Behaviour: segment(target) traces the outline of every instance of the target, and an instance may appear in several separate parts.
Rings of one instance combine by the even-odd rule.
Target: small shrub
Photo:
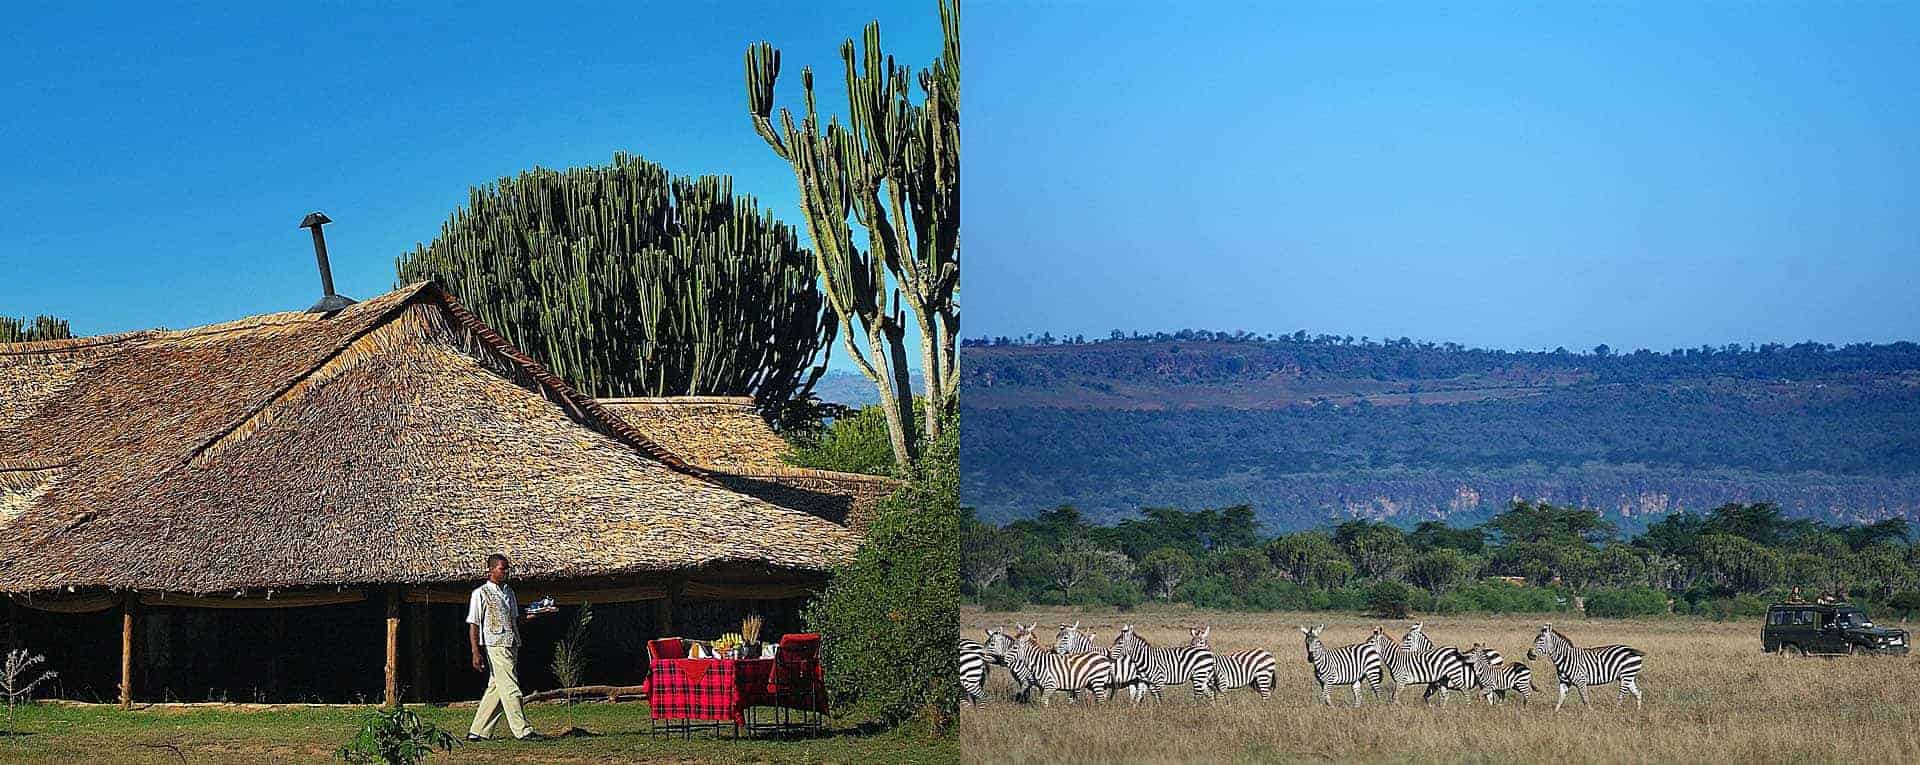
[[[1666,592],[1642,586],[1625,588],[1596,590],[1586,597],[1586,615],[1594,617],[1621,618],[1664,615],[1668,613]]]
[[[0,694],[4,694],[7,707],[7,734],[10,741],[15,737],[15,710],[17,705],[31,700],[33,691],[43,682],[58,676],[58,672],[46,671],[30,680],[26,677],[29,669],[45,660],[44,656],[31,654],[23,648],[7,653],[4,666],[0,668]]]
[[[850,416],[837,418],[820,432],[817,437],[796,437],[797,445],[787,457],[788,462],[801,467],[878,475],[893,475],[895,467],[891,438],[883,409],[878,404],[861,409]],[[916,401],[913,411],[916,422],[921,419],[919,413],[924,408]]]
[[[1018,612],[1028,603],[1019,590],[1003,584],[999,584],[982,590],[979,595],[979,602],[984,609],[990,611]]]
[[[360,727],[353,740],[335,752],[335,756],[355,765],[415,765],[437,749],[450,752],[454,743],[453,736],[401,706],[393,710],[371,709],[359,716]]]
[[[1375,583],[1368,591],[1366,607],[1370,614],[1384,618],[1401,619],[1408,617],[1412,606],[1412,589],[1403,583],[1383,580]]]

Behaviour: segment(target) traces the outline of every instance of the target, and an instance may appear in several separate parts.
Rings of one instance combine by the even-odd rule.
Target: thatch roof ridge
[[[159,330],[145,329],[111,334],[9,343],[0,343],[0,356],[15,356],[69,353],[111,346],[116,344],[139,339],[155,334]]]
[[[631,404],[640,405],[730,405],[748,408],[753,408],[757,402],[750,396],[696,395],[685,396],[617,397],[598,398],[601,403],[619,405]]]
[[[820,572],[851,557],[858,532],[736,487],[678,457],[514,348],[437,285],[422,282],[326,315],[280,313],[180,331],[145,331],[82,370],[16,431],[29,437],[9,440],[7,419],[0,418],[0,441],[46,441],[71,432],[53,454],[62,471],[13,474],[0,491],[9,518],[0,519],[0,592],[71,586],[210,592],[238,587],[454,581],[472,577],[473,559],[495,550],[514,554],[524,575],[541,578],[604,576],[744,562],[772,570]],[[86,342],[57,341],[52,347],[73,350]]]

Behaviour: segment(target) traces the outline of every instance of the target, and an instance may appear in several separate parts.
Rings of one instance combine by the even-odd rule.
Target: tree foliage
[[[951,422],[927,452],[909,484],[881,503],[853,563],[834,572],[826,590],[805,609],[808,626],[824,636],[823,660],[828,687],[838,703],[856,715],[891,725],[918,717],[943,730],[954,721],[958,708],[957,666],[951,640],[958,618],[963,514],[959,505],[957,466],[958,427]]]
[[[1889,603],[1920,588],[1920,547],[1893,533],[1894,524],[1835,526],[1787,516],[1766,505],[1728,504],[1705,515],[1671,515],[1630,540],[1598,539],[1607,529],[1592,511],[1523,501],[1479,526],[1465,529],[1422,523],[1411,533],[1378,521],[1353,520],[1326,529],[1263,536],[1234,508],[1185,512],[1157,507],[1111,527],[1095,524],[1071,506],[1059,506],[1030,518],[997,527],[969,516],[961,570],[991,569],[991,575],[968,575],[961,592],[992,607],[1016,608],[1027,603],[1128,607],[1145,597],[1212,608],[1267,609],[1375,609],[1402,602],[1412,611],[1512,613],[1566,610],[1585,597],[1590,615],[1644,615],[1672,611],[1738,619],[1796,586],[1824,592],[1841,587],[1862,603]],[[1849,540],[1877,540],[1856,549]],[[1769,546],[1748,537],[1779,540]]]
[[[396,260],[400,282],[437,279],[489,326],[563,378],[595,396],[744,395],[755,397],[769,414],[806,397],[821,373],[838,324],[818,288],[818,271],[793,229],[759,208],[753,196],[735,195],[727,177],[683,178],[637,156],[616,153],[611,164],[556,171],[539,167],[471,190],[467,204],[452,215],[437,238]]]

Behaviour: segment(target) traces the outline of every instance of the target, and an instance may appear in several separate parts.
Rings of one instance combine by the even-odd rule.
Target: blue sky
[[[1170,15],[1163,3],[1022,5],[977,2],[968,6],[966,197],[965,336],[1198,328],[1393,336],[1506,348],[1676,347],[1733,342],[1920,340],[1920,5],[1803,3],[1227,4]]]
[[[0,315],[59,314],[83,335],[157,326],[182,327],[310,306],[320,295],[309,236],[295,227],[307,211],[322,209],[335,221],[326,231],[336,284],[341,293],[364,299],[393,287],[395,257],[432,237],[473,187],[530,167],[605,163],[619,150],[637,153],[682,174],[725,174],[804,233],[790,169],[755,134],[746,113],[742,60],[747,45],[764,38],[782,49],[784,69],[776,105],[800,106],[799,69],[809,64],[820,74],[822,111],[843,112],[838,45],[878,18],[886,50],[917,70],[936,57],[941,42],[936,4],[833,2],[413,4],[398,13],[372,3],[278,4],[268,13],[240,3],[161,9],[139,5],[12,8],[0,30],[0,100],[7,108],[0,132]]]

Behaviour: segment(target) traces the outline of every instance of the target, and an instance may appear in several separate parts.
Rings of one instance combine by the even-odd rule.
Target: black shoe
[[[469,742],[483,742],[488,740],[487,738],[479,736],[469,732],[465,737],[465,740]]]
[[[517,737],[516,740],[523,741],[542,741],[547,740],[547,737],[535,731],[523,736]]]

